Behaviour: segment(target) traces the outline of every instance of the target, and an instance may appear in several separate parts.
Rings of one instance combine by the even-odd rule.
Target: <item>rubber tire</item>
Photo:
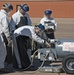
[[[74,70],[69,70],[66,66],[67,61],[72,60],[70,59],[74,60],[74,55],[69,55],[65,57],[62,62],[63,67],[64,71],[68,74],[74,74]]]

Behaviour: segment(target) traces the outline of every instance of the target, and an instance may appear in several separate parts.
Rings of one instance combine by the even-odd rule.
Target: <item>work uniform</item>
[[[9,26],[8,15],[4,10],[1,10],[0,13],[0,69],[3,68],[4,68],[4,62],[7,54],[6,49],[5,43],[7,43],[3,40],[5,40],[3,37],[5,34],[6,38],[9,38],[10,36],[9,32],[9,28],[8,24]],[[10,40],[8,39],[6,40],[8,41]],[[4,35],[3,36],[3,34],[4,34]]]
[[[22,26],[31,25],[32,25],[30,18],[28,14],[29,13],[25,13],[25,15],[21,14],[22,13],[18,10],[17,12],[13,14],[10,22],[10,33],[12,34],[13,32],[13,31]],[[32,43],[31,42],[31,40],[29,38],[28,41],[29,39],[28,44]],[[16,62],[14,62],[14,68],[16,66]],[[30,46],[27,48],[31,49],[31,46]],[[13,57],[15,58],[15,56]],[[13,36],[14,35],[12,35],[12,36]],[[16,60],[17,59],[15,59],[15,60]],[[22,59],[21,58],[21,60],[22,60]]]
[[[42,48],[47,47],[43,44],[38,44],[38,43],[34,41],[34,47],[33,45],[34,49],[33,47],[34,51],[38,49],[38,48]],[[43,39],[47,41],[48,41],[48,38],[44,31],[39,33],[38,32],[38,36]]]
[[[41,19],[40,22],[41,24],[45,26],[46,25],[49,23],[52,23],[54,26],[54,30],[55,32],[57,28],[57,24],[55,20],[53,19],[55,18],[50,18],[48,19],[45,17]],[[47,33],[45,34],[49,37],[47,38],[54,39],[55,38],[54,33],[54,32],[49,34]]]
[[[35,32],[35,31],[34,27],[30,26],[23,26],[19,28],[14,31],[14,36],[13,34],[14,38],[14,42],[13,47],[16,59],[17,59],[18,67],[20,68],[24,68],[28,67],[31,63],[31,60],[30,62],[27,52],[28,47],[27,49],[27,44],[28,38],[32,39],[37,42],[41,44],[44,44],[44,40],[42,39],[38,36],[37,35]],[[22,55],[22,53],[23,53],[23,54]],[[30,57],[31,57],[31,56],[30,55]],[[22,59],[22,60],[21,61],[21,59]]]
[[[13,14],[10,22],[10,32],[12,32],[16,29],[22,26],[28,25],[32,25],[30,18],[28,14],[29,13],[25,13],[25,15],[22,15],[19,10],[17,12]]]

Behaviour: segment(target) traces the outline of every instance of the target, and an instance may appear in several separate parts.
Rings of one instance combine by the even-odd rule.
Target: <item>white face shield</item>
[[[13,7],[10,3],[6,3],[2,5],[4,6],[2,7],[5,11],[6,9],[7,14],[9,15],[13,9]]]

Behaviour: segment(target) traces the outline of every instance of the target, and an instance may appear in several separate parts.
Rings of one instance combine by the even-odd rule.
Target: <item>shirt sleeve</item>
[[[10,32],[13,32],[15,30],[16,22],[16,17],[14,15],[11,17],[10,24]]]
[[[9,28],[9,21],[7,17],[3,17],[2,20],[2,31],[5,33],[6,37],[10,37]]]
[[[53,18],[52,22],[55,26],[55,31],[57,28],[57,23]]]
[[[32,39],[37,42],[41,44],[44,44],[44,40],[42,39],[38,36],[37,36],[35,32],[32,32]]]
[[[41,24],[44,25],[44,20],[43,17],[40,21]]]

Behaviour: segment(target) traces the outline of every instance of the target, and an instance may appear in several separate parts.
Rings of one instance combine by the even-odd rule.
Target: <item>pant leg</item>
[[[4,64],[6,56],[7,52],[6,54],[6,49],[2,36],[0,36],[0,69],[3,68],[4,68]]]
[[[11,68],[12,62],[12,46],[10,47],[6,44],[8,44],[8,41],[5,34],[3,33],[1,34],[4,41],[7,53],[7,54],[5,62],[6,63],[5,67]]]
[[[12,51],[12,47],[7,47],[7,67],[9,68],[13,68],[13,60]]]

